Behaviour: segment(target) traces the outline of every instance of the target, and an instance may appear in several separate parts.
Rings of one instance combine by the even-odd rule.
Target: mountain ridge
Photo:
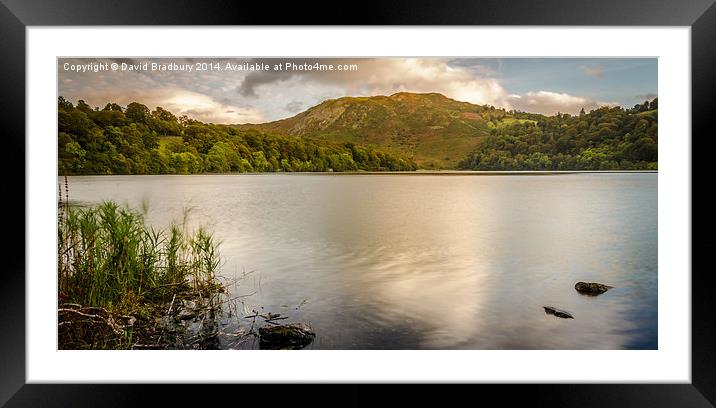
[[[422,169],[539,169],[554,168],[596,170],[603,169],[656,169],[658,98],[636,105],[632,108],[604,107],[574,115],[558,113],[551,116],[505,109],[455,100],[439,93],[398,92],[393,94],[358,97],[349,96],[326,100],[291,117],[261,124],[232,125],[241,129],[256,129],[267,133],[284,134],[315,140],[375,146],[414,161]]]
[[[431,169],[455,168],[460,160],[476,147],[480,139],[488,135],[491,129],[499,126],[502,120],[530,120],[530,113],[513,113],[487,105],[478,105],[449,98],[439,93],[421,93],[399,92],[394,94],[359,97],[349,96],[326,100],[291,117],[261,124],[251,124],[231,125],[241,129],[257,129],[265,132],[286,134],[314,139],[356,143],[379,146],[395,153],[405,155],[416,161],[422,168]]]

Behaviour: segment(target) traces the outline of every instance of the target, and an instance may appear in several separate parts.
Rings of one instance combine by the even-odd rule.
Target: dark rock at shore
[[[570,313],[563,310],[558,309],[551,306],[543,306],[544,309],[547,314],[555,315],[554,316],[566,319],[572,319],[574,318]]]
[[[614,287],[599,283],[591,282],[577,282],[575,285],[575,290],[580,293],[583,294],[594,296],[601,294]]]
[[[291,323],[293,324],[266,326],[259,328],[259,345],[261,349],[302,349],[311,343],[315,337],[315,332],[307,325],[303,323]]]

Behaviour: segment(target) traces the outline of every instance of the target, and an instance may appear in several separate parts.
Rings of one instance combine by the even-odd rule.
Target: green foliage
[[[128,208],[120,207],[112,202],[105,202],[98,206],[80,209],[65,206],[61,208],[58,233],[58,288],[63,298],[72,303],[87,306],[129,311],[150,300],[154,300],[179,285],[191,286],[198,290],[209,290],[215,283],[215,276],[219,263],[219,255],[213,237],[201,228],[192,234],[182,225],[172,225],[168,231],[154,229],[145,225],[142,214]]]
[[[626,110],[619,107],[604,107],[576,116],[561,114],[551,117],[540,116],[536,122],[513,123],[509,125],[493,128],[490,135],[481,141],[475,150],[459,164],[459,169],[486,170],[611,170],[656,169],[658,160],[658,120],[657,99]]]
[[[417,165],[410,159],[369,146],[360,146],[351,142],[339,143],[322,140],[308,140],[300,137],[271,134],[253,130],[244,130],[229,126],[208,124],[175,115],[159,106],[151,112],[144,104],[132,102],[125,109],[114,103],[108,103],[104,109],[91,108],[81,100],[76,107],[62,97],[58,98],[58,130],[59,174],[189,174],[211,172],[222,173],[226,172],[329,171],[409,171],[417,169]]]
[[[654,169],[658,168],[658,100],[646,101],[631,108],[605,107],[587,113],[582,110],[578,115],[560,114],[551,117],[456,101],[439,94],[398,93],[393,95],[328,100],[291,118],[258,125],[224,125],[206,124],[183,116],[179,117],[160,107],[152,111],[144,105],[134,102],[125,108],[109,102],[102,111],[79,101],[76,107],[62,97],[58,98],[58,145],[60,174],[186,174],[216,172],[397,171],[452,168],[483,170],[577,170]]]

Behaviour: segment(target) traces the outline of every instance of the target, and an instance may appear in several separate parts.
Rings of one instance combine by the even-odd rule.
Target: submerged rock
[[[567,319],[569,318],[573,319],[574,318],[570,313],[563,310],[558,309],[551,306],[543,306],[544,310],[545,310],[546,314],[550,314],[555,316],[558,317]]]
[[[300,349],[305,347],[311,343],[315,337],[315,334],[309,326],[303,323],[291,323],[293,324],[266,326],[259,328],[259,345],[261,349]]]
[[[594,282],[577,282],[575,285],[575,290],[582,294],[592,295],[592,296],[601,294],[614,287]]]

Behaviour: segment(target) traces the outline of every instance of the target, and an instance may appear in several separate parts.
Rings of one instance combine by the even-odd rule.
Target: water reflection
[[[143,198],[150,202],[148,221],[160,226],[180,216],[182,208],[193,206],[192,222],[211,225],[222,242],[221,253],[227,259],[222,272],[229,276],[256,271],[235,290],[240,294],[258,292],[244,300],[247,307],[281,312],[297,321],[309,321],[318,334],[310,348],[365,349],[467,348],[472,349],[583,349],[656,348],[657,222],[657,174],[567,174],[536,177],[520,176],[367,176],[285,175],[74,177],[69,180],[72,198],[91,202],[109,198],[137,205]],[[572,287],[579,280],[596,281],[615,286],[613,290],[594,298],[579,295]],[[563,320],[544,313],[545,304],[569,311],[576,319]],[[228,330],[242,330],[241,325],[230,323]]]

